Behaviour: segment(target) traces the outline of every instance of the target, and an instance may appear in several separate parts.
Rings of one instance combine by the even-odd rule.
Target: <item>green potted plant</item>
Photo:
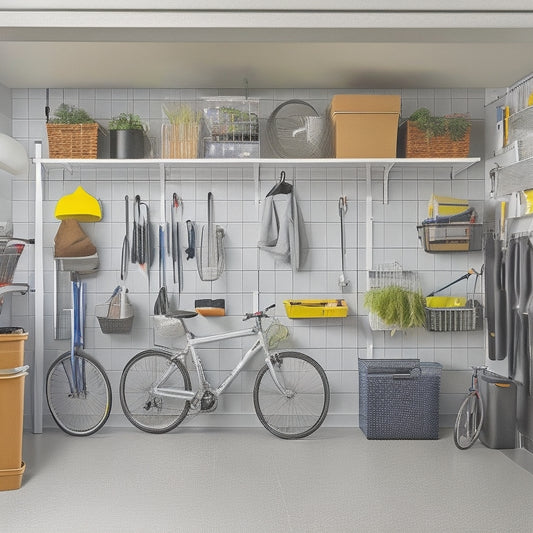
[[[54,113],[54,117],[47,124],[47,130],[49,145],[49,158],[97,158],[98,123],[94,121],[85,110],[72,105],[62,103]]]
[[[468,157],[469,151],[471,121],[467,114],[452,114],[439,117],[433,116],[427,108],[420,108],[410,115],[409,119],[400,127],[399,142],[404,156],[413,158],[420,157]]]
[[[198,157],[198,149],[200,130],[201,112],[195,111],[192,106],[186,103],[178,104],[163,104],[163,111],[169,122],[168,124],[163,124],[162,133],[162,158],[176,158],[181,159]]]
[[[140,159],[144,158],[144,133],[145,127],[139,115],[130,113],[121,113],[110,120],[108,127],[110,131],[110,157],[121,159]]]

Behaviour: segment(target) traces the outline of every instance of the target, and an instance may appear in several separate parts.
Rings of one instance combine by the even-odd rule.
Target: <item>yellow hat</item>
[[[64,196],[57,202],[55,212],[55,217],[60,220],[69,219],[74,219],[80,222],[96,222],[101,220],[102,216],[100,204],[98,200],[89,194],[79,185],[76,190],[71,194]]]

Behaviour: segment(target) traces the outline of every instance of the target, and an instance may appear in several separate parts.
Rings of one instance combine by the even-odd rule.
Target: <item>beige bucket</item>
[[[0,369],[9,369],[23,366],[24,362],[24,343],[28,337],[28,333],[24,332],[21,328],[8,328],[11,330],[16,331],[16,333],[11,333],[3,334],[0,328]]]
[[[0,371],[0,490],[11,490],[20,487],[21,479],[24,468],[22,457],[23,418],[24,410],[24,383],[27,372],[28,366]]]

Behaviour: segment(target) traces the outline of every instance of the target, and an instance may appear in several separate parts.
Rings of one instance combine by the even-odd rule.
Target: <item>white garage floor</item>
[[[232,532],[456,532],[533,532],[533,476],[528,453],[519,449],[509,454],[486,448],[478,443],[470,450],[460,451],[455,448],[450,429],[443,429],[438,441],[368,441],[359,429],[322,428],[311,437],[298,441],[283,441],[272,436],[263,429],[225,429],[183,428],[166,435],[149,435],[134,429],[106,428],[87,438],[70,437],[57,430],[47,430],[41,435],[25,434],[23,458],[27,465],[21,490],[0,493],[0,531],[17,533],[106,532]]]

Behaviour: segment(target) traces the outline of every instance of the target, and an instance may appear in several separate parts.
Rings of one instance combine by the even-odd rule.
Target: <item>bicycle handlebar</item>
[[[276,304],[274,303],[266,308],[262,311],[257,311],[253,313],[246,313],[244,316],[243,321],[250,320],[248,319],[255,318],[269,318],[268,314],[267,316],[267,311],[268,311],[276,306]]]

